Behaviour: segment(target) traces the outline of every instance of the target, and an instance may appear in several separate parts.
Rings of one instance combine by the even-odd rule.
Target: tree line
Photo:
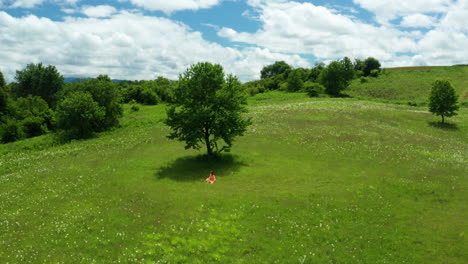
[[[119,125],[119,119],[123,113],[122,103],[145,104],[156,104],[164,101],[171,102],[172,95],[176,82],[160,77],[150,81],[123,81],[115,84],[106,74],[90,79],[84,79],[71,83],[65,83],[64,78],[58,71],[55,66],[39,64],[28,64],[24,69],[16,71],[14,82],[7,85],[3,75],[0,71],[0,141],[5,143],[53,132],[61,139],[65,140],[89,137],[96,133],[111,129]]]
[[[377,77],[381,70],[381,64],[377,59],[370,57],[364,60],[356,59],[352,62],[347,56],[341,60],[333,61],[326,66],[323,62],[316,63],[313,68],[294,68],[283,61],[278,61],[273,64],[265,66],[261,71],[261,80],[248,82],[243,85],[250,95],[273,90],[280,90],[290,92],[307,92],[311,97],[315,97],[321,94],[327,94],[330,96],[343,96],[342,92],[347,88],[352,80],[360,77],[362,82],[366,82],[368,77]]]
[[[186,148],[200,149],[205,146],[209,155],[230,150],[235,137],[243,135],[252,121],[243,117],[246,110],[246,96],[272,90],[283,90],[289,92],[307,92],[309,96],[314,97],[324,94],[331,96],[343,96],[343,92],[353,79],[358,78],[363,82],[369,77],[377,77],[380,72],[380,61],[370,57],[363,61],[359,60],[352,61],[346,57],[341,60],[333,61],[326,66],[322,63],[317,63],[312,69],[294,68],[282,61],[263,67],[260,80],[249,82],[242,84],[234,75],[226,75],[221,65],[204,62],[192,65],[174,81],[161,77],[148,81],[123,81],[115,83],[106,75],[65,84],[64,78],[53,65],[29,64],[22,70],[17,70],[14,83],[6,84],[3,75],[0,71],[0,141],[5,143],[53,132],[61,139],[65,140],[91,137],[96,133],[108,130],[118,126],[123,113],[123,103],[131,104],[132,111],[138,111],[138,104],[152,105],[164,102],[169,105],[165,122],[172,130],[168,138],[186,142]],[[433,84],[429,100],[429,111],[442,117],[442,124],[447,117],[456,115],[458,98],[452,85],[448,80],[437,80]],[[225,143],[221,146],[217,146],[220,141]]]

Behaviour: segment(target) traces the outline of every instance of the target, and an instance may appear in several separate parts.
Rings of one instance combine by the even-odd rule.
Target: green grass
[[[165,117],[165,106],[143,106],[139,112],[130,112],[127,105],[122,127],[93,139],[56,145],[50,135],[0,146],[0,263],[156,263],[238,263],[464,263],[468,261],[467,233],[468,109],[461,109],[458,116],[449,119],[451,126],[437,127],[438,118],[421,108],[362,101],[354,99],[311,99],[302,94],[285,94],[277,92],[264,94],[249,98],[249,114],[254,122],[245,136],[236,140],[231,153],[214,160],[203,158],[198,151],[184,150],[183,143],[166,140],[169,129],[160,121]],[[219,180],[213,185],[202,183],[212,169]]]
[[[384,69],[382,74],[376,78],[369,77],[367,83],[361,83],[359,79],[354,80],[349,87],[347,93],[353,97],[370,98],[376,98],[388,101],[394,101],[402,103],[406,103],[410,102],[422,105],[427,102],[432,84],[437,78],[445,78],[451,80],[459,96],[459,102],[468,106],[468,66],[450,66],[448,67],[414,67],[394,68]]]

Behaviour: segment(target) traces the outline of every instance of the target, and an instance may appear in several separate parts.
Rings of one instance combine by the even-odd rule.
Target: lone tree
[[[433,83],[429,99],[429,111],[434,114],[442,117],[442,124],[446,120],[443,118],[453,116],[458,114],[455,111],[459,109],[457,102],[458,97],[451,83],[447,80],[437,80]]]
[[[165,122],[172,130],[168,138],[186,142],[185,149],[191,148],[199,149],[205,144],[208,156],[225,151],[229,151],[235,137],[243,135],[246,130],[247,126],[251,124],[251,120],[242,117],[242,113],[246,112],[246,98],[238,78],[232,75],[225,76],[222,66],[212,64],[207,62],[199,63],[193,65],[180,75],[178,87],[174,90],[174,105],[167,112],[167,118]],[[225,145],[220,148],[218,148],[218,140],[223,140]]]

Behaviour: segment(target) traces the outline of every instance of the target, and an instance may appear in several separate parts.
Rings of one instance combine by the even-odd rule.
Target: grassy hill
[[[410,102],[422,105],[427,102],[431,87],[432,82],[439,78],[447,78],[451,81],[460,97],[460,102],[468,107],[468,66],[449,66],[447,67],[410,67],[392,68],[384,69],[382,74],[377,78],[370,77],[368,83],[363,83],[358,79],[354,80],[349,87],[347,92],[352,96],[363,98],[377,98],[392,101],[399,101],[405,103]]]
[[[245,136],[237,140],[230,155],[225,155],[217,160],[207,160],[199,156],[200,152],[183,150],[183,144],[166,139],[169,130],[161,121],[165,116],[165,105],[145,106],[138,112],[130,112],[127,107],[121,128],[86,141],[76,141],[63,145],[55,145],[49,135],[0,146],[0,263],[155,263],[158,259],[162,263],[464,263],[468,262],[466,236],[468,220],[467,188],[468,162],[468,108],[461,109],[458,116],[449,119],[451,126],[440,128],[434,123],[439,119],[422,108],[347,99],[311,99],[302,94],[284,94],[275,92],[250,97],[249,111],[254,123]],[[202,183],[211,169],[215,171],[219,180],[213,185]]]

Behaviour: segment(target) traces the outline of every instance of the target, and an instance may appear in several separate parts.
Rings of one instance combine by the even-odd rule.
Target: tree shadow
[[[457,124],[448,123],[444,123],[431,121],[427,123],[429,124],[429,126],[436,128],[445,130],[454,131],[459,130]]]
[[[245,162],[240,161],[237,156],[229,154],[222,154],[210,157],[206,155],[201,155],[185,157],[181,157],[170,163],[157,169],[154,175],[160,179],[167,178],[177,181],[204,181],[209,175],[210,171],[214,171],[215,176],[228,176],[238,171],[242,166],[246,166]]]

